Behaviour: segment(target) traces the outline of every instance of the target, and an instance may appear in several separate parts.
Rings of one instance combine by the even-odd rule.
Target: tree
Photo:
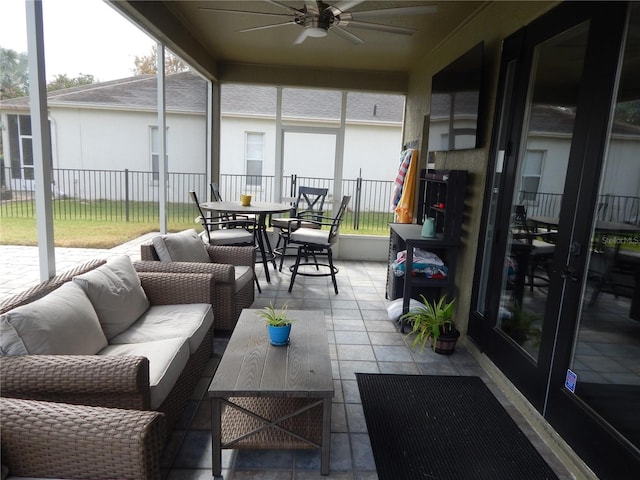
[[[0,99],[6,99],[20,97],[24,96],[28,94],[28,58],[26,53],[19,53],[14,50],[0,47]]]
[[[151,48],[150,54],[145,56],[135,56],[134,62],[135,66],[133,70],[134,75],[153,74],[157,74],[157,48],[154,44]],[[187,64],[178,57],[165,49],[165,74],[178,73],[192,70]]]
[[[95,79],[93,75],[87,74],[79,74],[79,76],[74,78],[70,78],[65,74],[60,74],[55,76],[53,81],[47,84],[47,91],[49,92],[83,85],[87,85],[95,83]]]

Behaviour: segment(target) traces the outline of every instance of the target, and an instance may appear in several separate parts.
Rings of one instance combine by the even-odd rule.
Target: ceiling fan
[[[241,30],[238,32],[247,32],[284,26],[295,25],[303,27],[302,33],[295,39],[294,44],[300,44],[308,37],[325,37],[330,31],[355,44],[361,44],[365,42],[354,33],[346,29],[347,27],[378,31],[396,34],[411,35],[416,31],[412,29],[363,21],[371,18],[401,15],[413,15],[433,13],[437,11],[437,5],[396,7],[352,12],[348,10],[364,2],[364,0],[344,0],[329,4],[319,0],[305,0],[303,8],[294,8],[281,2],[273,0],[264,0],[269,3],[285,9],[289,13],[277,13],[204,7],[200,7],[201,10],[254,15],[270,16],[288,18],[286,22],[265,25]]]

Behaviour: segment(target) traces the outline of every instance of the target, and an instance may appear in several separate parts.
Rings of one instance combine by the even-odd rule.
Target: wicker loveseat
[[[165,438],[165,421],[163,413],[148,411],[128,410],[9,398],[0,398],[0,407],[3,474],[8,472],[8,480],[21,477],[38,478],[127,479],[144,480],[161,478],[160,460]]]
[[[255,297],[254,285],[256,253],[254,247],[236,246],[215,246],[204,244],[193,229],[182,232],[157,237],[150,243],[141,245],[141,261],[135,262],[136,270],[148,272],[204,273],[213,275],[215,286],[212,290],[212,306],[214,314],[214,326],[217,331],[233,331],[242,310],[251,306]],[[157,250],[165,243],[170,248],[169,240],[181,244],[170,252]]]
[[[75,332],[69,332],[69,341],[59,330],[60,321],[66,328],[70,323],[53,315],[51,304],[63,289],[78,290],[74,285],[91,274],[103,274],[112,263],[110,259],[92,261],[57,276],[3,302],[0,306],[1,346],[3,354],[0,358],[0,396],[116,408],[160,411],[166,415],[167,432],[172,429],[213,351],[213,320],[211,310],[211,295],[214,283],[212,275],[153,272],[136,272],[139,283],[150,305],[130,327],[114,336],[107,334],[110,327],[100,318],[100,326],[105,332],[106,345],[94,354],[86,351],[87,346],[74,344],[85,343],[84,339],[72,341]],[[59,344],[41,346],[28,338],[34,329],[44,329],[46,340]],[[26,306],[36,313],[28,328],[19,326]],[[83,309],[80,314],[61,309],[65,316],[88,316]],[[23,342],[29,352],[16,353],[16,348],[23,348]],[[22,334],[16,341],[11,342],[11,335]],[[115,301],[122,296],[129,298],[117,291]],[[77,303],[69,303],[71,310]],[[76,326],[81,332],[86,327]],[[71,353],[60,351],[69,348]],[[126,257],[131,270],[131,261]]]

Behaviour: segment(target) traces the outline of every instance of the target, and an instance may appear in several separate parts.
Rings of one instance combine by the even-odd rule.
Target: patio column
[[[26,13],[28,52],[29,82],[30,108],[35,184],[36,208],[36,220],[39,256],[40,280],[44,282],[55,275],[55,255],[53,231],[53,211],[51,190],[52,180],[52,167],[51,136],[48,118],[48,109],[46,85],[42,6],[41,0],[26,0]]]
[[[157,101],[158,117],[159,151],[159,215],[160,231],[163,235],[167,233],[167,203],[168,175],[166,134],[165,83],[165,51],[164,46],[161,42],[157,42]]]

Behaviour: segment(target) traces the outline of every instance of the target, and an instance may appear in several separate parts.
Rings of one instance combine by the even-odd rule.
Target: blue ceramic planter
[[[277,346],[281,346],[288,345],[291,328],[291,324],[283,326],[277,326],[267,325],[268,334],[271,345]]]

